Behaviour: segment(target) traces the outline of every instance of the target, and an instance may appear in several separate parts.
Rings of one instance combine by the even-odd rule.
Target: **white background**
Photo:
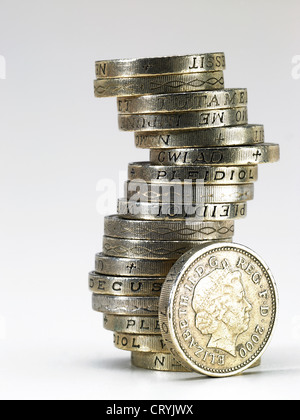
[[[79,0],[1,0],[0,31],[0,55],[6,59],[6,80],[0,80],[0,176],[1,208],[0,371],[0,399],[7,399],[223,399],[299,399],[300,369],[299,240],[300,236],[299,209],[299,130],[300,72],[291,61],[300,54],[299,1],[255,0],[250,1],[156,0],[115,0],[109,1]],[[94,62],[101,59],[190,54],[223,51],[226,56],[225,87],[247,87],[249,96],[249,122],[265,124],[266,140],[281,145],[281,163],[260,166],[254,201],[249,204],[248,218],[236,223],[235,241],[254,249],[269,265],[277,281],[280,299],[279,321],[271,344],[264,356],[262,367],[236,377],[218,380],[195,375],[144,371],[130,367],[130,354],[113,348],[111,333],[102,329],[102,316],[92,311],[90,293],[87,286],[87,273],[94,268],[94,254],[102,250],[103,216],[96,211],[97,200],[102,197],[96,186],[102,179],[123,180],[129,162],[148,160],[148,151],[135,149],[133,134],[119,132],[117,125],[117,110],[114,98],[95,99],[93,95]],[[111,190],[112,212],[116,212],[116,199],[123,192]]]

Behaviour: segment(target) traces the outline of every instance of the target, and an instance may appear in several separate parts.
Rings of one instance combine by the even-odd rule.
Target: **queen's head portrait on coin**
[[[236,343],[239,335],[248,330],[250,321],[250,314],[252,307],[251,303],[247,300],[242,282],[242,274],[238,271],[231,272],[226,268],[220,269],[216,269],[199,281],[195,288],[192,302],[192,306],[196,314],[195,319],[195,327],[204,335],[210,335],[210,339],[207,345],[208,348],[214,348],[226,351],[236,357]]]
[[[202,374],[219,377],[235,375],[253,366],[261,357],[270,341],[277,316],[278,306],[277,292],[275,282],[269,268],[258,255],[246,247],[238,244],[221,242],[205,244],[197,248],[192,249],[182,256],[172,267],[163,286],[159,306],[159,320],[163,336],[171,353],[182,365]]]

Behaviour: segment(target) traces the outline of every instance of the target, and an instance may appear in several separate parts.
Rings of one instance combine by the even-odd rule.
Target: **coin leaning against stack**
[[[264,127],[260,124],[248,124],[247,104],[248,100],[247,88],[224,89],[225,56],[223,52],[182,56],[102,61],[96,62],[95,97],[117,97],[118,123],[121,131],[133,131],[136,147],[150,150],[150,161],[130,163],[128,169],[128,180],[125,184],[125,196],[118,201],[118,215],[106,216],[104,224],[103,251],[96,255],[95,270],[89,274],[89,286],[93,296],[93,309],[103,314],[103,327],[114,333],[113,341],[116,348],[132,352],[132,365],[140,368],[164,371],[190,371],[188,366],[174,358],[163,337],[159,321],[159,305],[161,293],[166,277],[177,260],[189,251],[209,243],[232,242],[234,233],[234,221],[247,216],[247,201],[254,199],[254,183],[258,178],[258,165],[262,163],[275,162],[279,159],[279,145],[264,142]]]

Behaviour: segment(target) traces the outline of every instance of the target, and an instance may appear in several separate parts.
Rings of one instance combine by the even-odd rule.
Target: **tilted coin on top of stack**
[[[103,252],[96,255],[95,270],[89,274],[89,285],[93,295],[93,309],[104,314],[104,328],[114,332],[114,344],[117,348],[132,352],[132,365],[146,369],[180,372],[199,371],[180,356],[167,341],[171,339],[161,327],[162,316],[159,312],[160,296],[169,272],[176,262],[195,249],[213,244],[232,243],[234,232],[234,221],[247,216],[247,202],[254,199],[254,183],[258,178],[258,164],[277,161],[279,157],[279,145],[264,142],[264,127],[260,124],[248,124],[248,99],[247,88],[224,89],[225,56],[223,52],[182,56],[102,61],[96,62],[95,97],[117,97],[118,123],[121,131],[133,131],[136,147],[150,149],[150,161],[130,163],[128,167],[128,180],[125,184],[125,197],[118,200],[118,215],[106,216],[104,225]],[[259,365],[260,359],[258,354],[247,366],[252,367]]]

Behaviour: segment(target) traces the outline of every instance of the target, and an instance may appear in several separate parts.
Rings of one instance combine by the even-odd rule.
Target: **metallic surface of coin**
[[[161,371],[178,372],[193,372],[193,370],[184,367],[173,357],[171,353],[157,353],[151,352],[153,353],[132,352],[132,356],[131,360],[133,366],[145,369]],[[253,368],[257,367],[261,365],[261,359],[260,359],[250,367]]]
[[[148,162],[136,162],[128,165],[128,176],[129,180],[143,180],[147,182],[156,182],[160,184],[167,182],[192,180],[193,181],[202,180],[204,184],[224,184],[228,185],[235,184],[252,183],[257,181],[258,177],[258,165],[236,166],[182,166],[174,165],[170,166],[152,165]]]
[[[97,294],[121,296],[160,296],[162,286],[166,277],[160,278],[142,278],[132,277],[110,276],[106,276],[92,271],[89,275],[89,288],[93,293]]]
[[[166,345],[161,335],[143,335],[131,334],[119,333],[115,332],[113,336],[114,346],[122,350],[140,352],[168,352]]]
[[[188,92],[170,94],[150,95],[146,95],[138,97],[128,97],[118,98],[117,101],[118,112],[122,114],[138,114],[166,112],[190,111],[201,110],[222,109],[239,107],[247,105],[247,89],[225,89],[216,91]]]
[[[277,162],[279,159],[279,144],[265,143],[252,146],[247,146],[235,147],[237,146],[214,148],[176,149],[162,150],[156,149],[150,150],[150,160],[153,165],[207,165],[252,165]]]
[[[216,110],[196,111],[169,113],[143,114],[133,114],[129,115],[123,114],[119,114],[118,119],[119,129],[123,131],[147,131],[176,130],[195,129],[193,128],[204,129],[218,127],[244,125],[248,123],[248,116],[247,107],[240,107],[238,108],[233,108]]]
[[[235,203],[213,204],[205,204],[196,206],[192,205],[178,205],[143,203],[137,203],[133,201],[129,201],[122,199],[118,199],[118,213],[123,217],[128,218],[152,220],[182,220],[191,219],[194,221],[216,221],[233,220],[245,218],[247,214],[247,203]]]
[[[194,72],[224,70],[226,65],[225,60],[225,56],[223,52],[218,52],[214,53],[210,53],[179,56],[170,56],[130,59],[102,60],[95,63],[97,78],[120,77],[137,77],[150,75],[192,73]]]
[[[165,277],[168,273],[172,266],[176,260],[149,260],[138,258],[122,258],[107,256],[102,253],[97,253],[95,259],[95,272],[112,276],[139,277]]]
[[[155,334],[161,335],[158,316],[154,317],[146,316],[133,316],[117,315],[105,314],[103,318],[103,325],[105,329],[116,332],[120,333],[135,334]]]
[[[187,240],[210,240],[232,238],[234,234],[234,221],[214,222],[201,222],[175,221],[169,220],[165,221],[161,220],[156,220],[150,221],[144,220],[128,220],[115,215],[105,217],[104,228],[104,236],[132,239],[140,239],[162,241],[168,241],[172,240],[176,241]]]
[[[134,352],[133,350],[131,359],[132,365],[136,367],[151,370],[163,371],[174,372],[192,372],[192,369],[188,369],[184,367],[169,353],[163,353],[149,352],[145,353],[139,352]]]
[[[207,72],[188,74],[179,74],[156,76],[139,77],[98,79],[94,81],[94,91],[96,97],[109,97],[138,96],[148,94],[153,94],[168,93],[190,91],[197,91],[223,89],[224,87],[224,77],[222,71],[217,71],[215,72]]]
[[[191,248],[196,247],[202,242],[208,242],[206,241],[161,241],[139,240],[135,240],[118,238],[114,238],[103,236],[103,251],[105,255],[129,258],[138,258],[149,259],[176,260]]]
[[[159,297],[127,297],[93,294],[92,301],[92,306],[94,311],[109,314],[122,315],[137,316],[158,316]]]
[[[229,243],[225,244],[220,243],[204,246],[190,251],[176,262],[166,279],[161,296],[159,310],[159,318],[162,333],[170,352],[186,367],[210,376],[230,376],[242,372],[256,362],[263,354],[271,338],[278,310],[277,292],[275,282],[269,268],[253,251],[241,245]]]
[[[148,182],[141,180],[132,180],[125,183],[125,197],[129,200],[133,200],[137,202],[152,203],[165,203],[174,204],[180,203],[189,204],[216,203],[243,202],[253,200],[254,196],[254,184],[220,185],[216,185],[203,184],[202,180],[194,181],[188,180],[181,182],[175,181],[161,185],[155,182]]]
[[[236,146],[258,144],[264,142],[264,125],[258,125],[248,124],[241,126],[205,128],[193,130],[164,131],[140,132],[135,132],[135,145],[139,148],[153,149],[178,148],[214,147],[231,146]]]

